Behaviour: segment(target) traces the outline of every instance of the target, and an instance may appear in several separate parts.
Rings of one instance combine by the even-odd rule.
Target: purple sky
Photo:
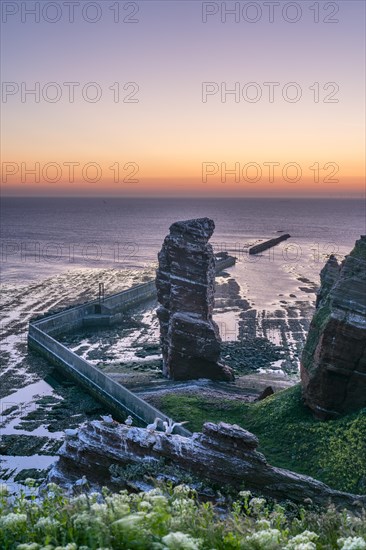
[[[365,5],[363,1],[313,2],[225,2],[227,10],[239,6],[239,22],[231,15],[222,23],[221,2],[169,1],[116,2],[105,0],[101,2],[75,2],[75,22],[70,23],[67,2],[3,2],[2,75],[3,84],[2,113],[3,161],[15,164],[6,170],[5,192],[9,194],[61,191],[67,193],[77,189],[94,193],[104,185],[109,192],[114,192],[112,164],[118,163],[122,169],[128,162],[138,165],[138,185],[117,181],[118,192],[160,194],[188,193],[192,191],[225,193],[222,170],[202,182],[202,162],[230,166],[240,163],[240,181],[227,179],[228,195],[237,191],[253,193],[252,173],[245,179],[241,168],[248,163],[258,163],[263,171],[260,189],[294,192],[315,193],[330,170],[322,169],[329,162],[339,165],[339,183],[323,185],[324,192],[360,194],[364,162],[364,19]],[[294,161],[302,167],[302,178],[297,186],[283,178],[282,166]],[[80,168],[90,161],[101,166],[102,176],[97,182],[85,181]],[[55,182],[42,178],[42,166],[54,161],[62,167],[62,178]],[[89,82],[96,82],[102,93],[100,101],[94,103],[84,98],[81,91]],[[22,161],[28,167],[41,163],[40,183],[20,171]],[[279,163],[280,167],[274,188],[263,165],[269,162]],[[49,82],[55,82],[63,94],[58,102],[50,102],[57,88],[47,88],[45,101],[41,90]],[[21,97],[22,81],[24,90],[40,86],[39,104],[30,94]],[[64,167],[64,162],[78,162],[73,183]],[[221,98],[221,91],[235,87],[240,89],[239,102],[231,95]],[[35,8],[38,3],[40,7],[40,23],[34,23],[34,16],[25,13],[25,9]],[[215,83],[207,89],[216,91],[202,100],[202,82]],[[76,82],[74,103],[69,102],[69,89],[64,82]],[[276,82],[274,100],[270,103],[268,82]],[[314,162],[320,165],[320,183],[314,180]],[[109,89],[115,82],[119,82],[120,102],[114,102],[117,85]],[[301,100],[291,102],[296,89],[301,91]],[[263,94],[257,102],[251,102],[257,89]],[[120,100],[129,95],[138,102],[128,103]],[[319,83],[319,102],[314,101],[317,92],[315,83]],[[87,22],[99,13],[100,20],[94,23]],[[274,21],[270,23],[270,9],[274,9]],[[118,5],[120,22],[114,22]],[[89,87],[85,93],[93,95],[95,88]],[[58,15],[61,19],[53,23],[47,22]],[[294,81],[297,88],[285,86]],[[244,88],[252,81],[256,87]],[[328,97],[338,102],[323,102]],[[122,22],[134,18],[137,22]]]

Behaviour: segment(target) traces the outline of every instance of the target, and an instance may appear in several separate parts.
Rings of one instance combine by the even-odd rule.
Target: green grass
[[[260,451],[264,453],[270,464],[288,469],[314,477],[337,489],[366,495],[366,409],[343,417],[339,419],[323,422],[316,420],[308,409],[303,406],[301,399],[301,389],[299,384],[289,389],[281,391],[262,401],[248,404],[231,400],[220,400],[200,396],[174,395],[164,396],[159,405],[160,409],[177,420],[182,419],[189,421],[188,428],[192,431],[201,431],[203,423],[207,421],[217,422],[222,421],[237,424],[257,435],[260,441]]]

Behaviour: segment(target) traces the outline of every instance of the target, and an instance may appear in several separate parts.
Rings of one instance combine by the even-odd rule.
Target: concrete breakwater
[[[132,307],[149,299],[153,299],[156,295],[155,281],[150,281],[101,299],[94,300],[62,311],[54,314],[47,315],[43,318],[35,321],[30,321],[30,326],[36,326],[48,334],[56,335],[75,330],[79,330],[84,327],[89,326],[94,326],[99,327],[111,325],[120,321],[125,311]]]
[[[103,327],[118,323],[128,309],[156,297],[155,281],[153,280],[105,298],[96,300],[55,313],[40,319],[30,321],[28,337],[28,347],[44,356],[85,388],[99,400],[108,406],[117,418],[121,418],[126,414],[132,414],[137,421],[143,425],[153,422],[155,418],[159,417],[164,420],[169,420],[167,416],[136,395],[69,349],[57,340],[57,336],[67,332],[81,330],[87,326]],[[226,258],[216,262],[216,273],[235,263],[235,259]],[[178,426],[175,431],[181,435],[190,436],[190,431]]]
[[[252,247],[248,250],[249,254],[256,254],[273,247],[285,240],[286,240],[291,237],[290,235],[286,233],[278,237],[267,240]]]
[[[75,307],[39,320],[29,322],[28,346],[48,359],[86,389],[96,398],[108,406],[117,418],[122,418],[126,414],[130,414],[142,425],[152,422],[157,416],[164,420],[170,420],[167,416],[131,392],[122,385],[57,341],[56,336],[71,330],[81,330],[92,318],[94,326],[103,326],[119,320],[125,310],[155,296],[155,282],[151,281],[106,298],[103,303],[97,300]],[[177,427],[176,431],[189,437],[190,431]]]

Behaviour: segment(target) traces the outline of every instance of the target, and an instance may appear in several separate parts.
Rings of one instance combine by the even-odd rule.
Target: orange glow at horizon
[[[162,177],[146,177],[132,164],[126,172],[120,167],[120,180],[115,182],[113,177],[102,177],[96,181],[90,181],[98,176],[95,167],[90,165],[84,175],[91,180],[87,182],[83,176],[75,171],[72,182],[62,179],[58,181],[34,181],[34,174],[26,174],[26,180],[20,181],[17,175],[7,175],[4,182],[4,168],[1,187],[3,196],[61,195],[110,196],[201,196],[205,197],[226,196],[332,196],[365,196],[365,179],[355,173],[345,173],[340,169],[335,176],[331,177],[335,167],[331,166],[325,171],[321,169],[303,170],[301,177],[290,167],[287,173],[287,181],[281,176],[281,166],[273,181],[269,181],[269,174],[263,170],[261,178],[256,181],[255,173],[248,171],[246,181],[241,174],[240,181],[235,181],[235,174],[223,173],[220,166],[218,173],[214,175],[207,175],[204,182],[201,165],[197,170],[198,174],[194,176],[190,175],[177,177],[173,174]],[[100,174],[111,172],[107,164],[103,170],[101,166]],[[55,177],[50,167],[49,172],[49,178]],[[319,181],[314,181],[314,177],[318,177]]]
[[[5,87],[1,98],[2,121],[2,192],[7,195],[57,195],[180,196],[282,196],[363,195],[365,170],[364,3],[351,0],[342,3],[333,25],[321,18],[315,21],[313,7],[304,3],[299,21],[287,21],[278,6],[276,21],[269,21],[264,10],[259,22],[236,21],[231,14],[224,24],[219,13],[203,22],[199,3],[179,0],[173,2],[141,2],[134,24],[116,23],[108,6],[100,21],[91,24],[80,18],[70,25],[65,13],[59,22],[35,21],[31,14],[24,24],[19,13],[9,16],[2,38],[3,49],[2,78]],[[37,162],[36,174],[30,172]],[[70,84],[76,85],[70,96]]]

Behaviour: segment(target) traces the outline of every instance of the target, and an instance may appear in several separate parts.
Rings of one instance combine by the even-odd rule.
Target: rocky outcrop
[[[160,306],[157,311],[159,320],[163,361],[163,371],[166,376],[176,380],[207,378],[219,380],[229,380],[233,378],[231,369],[220,363],[220,339],[218,327],[212,318],[214,304],[215,260],[212,248],[208,241],[212,235],[215,227],[213,220],[205,218],[175,222],[170,228],[170,234],[165,238],[162,249],[158,255],[159,264],[156,279],[157,293]]]
[[[274,394],[274,390],[273,390],[272,386],[267,386],[260,394],[256,400],[256,401],[260,401],[265,399],[268,397],[269,397]]]
[[[283,500],[288,499],[301,503],[309,499],[320,506],[331,500],[335,505],[354,507],[356,498],[362,503],[366,505],[366,498],[335,491],[315,479],[283,469],[270,466],[263,455],[257,449],[259,442],[255,435],[236,425],[205,423],[203,429],[203,433],[194,433],[192,437],[171,435],[158,431],[150,431],[144,428],[130,427],[116,422],[109,424],[98,421],[92,421],[82,425],[76,437],[68,438],[59,452],[60,460],[49,476],[49,481],[65,482],[72,472],[76,476],[85,475],[93,483],[100,485],[107,484],[111,481],[109,469],[112,465],[123,467],[129,464],[141,465],[164,459],[166,463],[198,475],[199,477],[224,486],[228,485],[236,489],[243,487],[267,496]]]
[[[320,287],[317,293],[316,302],[316,308],[318,308],[323,300],[328,296],[329,292],[334,285],[338,278],[341,266],[334,255],[331,255],[323,268],[320,273]]]
[[[334,257],[329,259],[321,274],[321,286],[318,296],[318,306],[311,323],[301,360],[301,378],[305,402],[319,418],[326,419],[334,418],[342,414],[366,407],[366,236],[361,236],[352,251],[339,267]]]

